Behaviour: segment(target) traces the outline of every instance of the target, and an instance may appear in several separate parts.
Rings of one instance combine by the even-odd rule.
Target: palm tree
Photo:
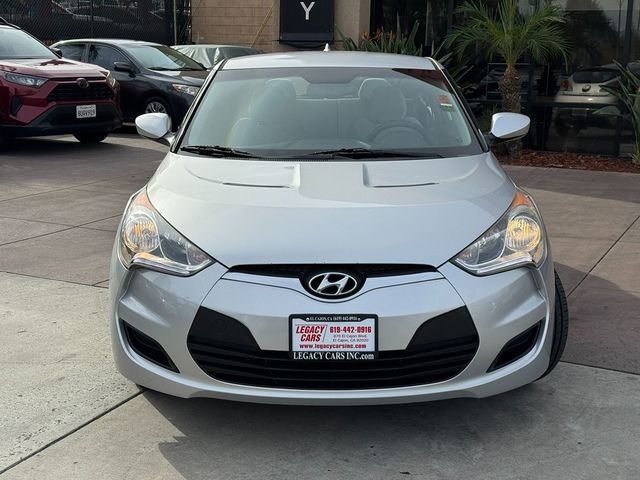
[[[562,9],[547,2],[542,5],[538,3],[529,12],[521,13],[518,0],[500,0],[496,10],[492,11],[480,0],[468,0],[457,9],[456,13],[463,15],[466,23],[454,28],[447,38],[448,45],[453,45],[460,59],[468,47],[476,45],[483,48],[490,61],[496,54],[506,62],[506,69],[498,87],[502,97],[502,106],[505,111],[521,112],[520,93],[522,81],[516,69],[516,64],[520,58],[530,55],[536,63],[543,64],[561,55],[566,62],[569,45],[564,32],[564,18]]]

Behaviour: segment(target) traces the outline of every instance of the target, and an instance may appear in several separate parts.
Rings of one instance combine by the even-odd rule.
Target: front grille
[[[90,82],[88,88],[82,88],[75,83],[64,83],[60,84],[54,88],[47,98],[48,102],[61,101],[90,100],[98,100],[113,99],[113,91],[109,88],[105,82]]]
[[[375,277],[407,275],[428,272],[433,272],[437,271],[433,266],[417,264],[261,264],[257,265],[242,265],[233,267],[229,270],[233,272],[265,276],[303,278],[315,271],[346,271],[353,272],[367,278]]]
[[[462,372],[474,357],[479,345],[478,333],[466,308],[462,307],[426,321],[416,332],[407,349],[395,351],[380,351],[378,359],[369,361],[337,362],[291,360],[287,351],[261,350],[249,330],[241,323],[217,312],[201,308],[196,316],[187,340],[189,352],[202,370],[215,379],[236,384],[265,387],[308,389],[368,389],[398,387],[429,384],[450,379]]]

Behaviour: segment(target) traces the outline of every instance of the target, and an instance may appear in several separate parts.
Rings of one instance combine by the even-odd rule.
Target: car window
[[[106,69],[113,70],[115,62],[122,62],[129,63],[129,60],[124,55],[114,48],[104,45],[91,45],[88,54],[88,62],[94,64],[98,65]]]
[[[166,46],[156,45],[128,45],[124,48],[132,56],[143,66],[148,69],[161,71],[164,70],[205,70],[203,66],[182,53],[176,50]]]
[[[82,61],[84,52],[85,46],[84,44],[67,44],[65,45],[59,45],[58,47],[61,51],[63,57],[69,59],[78,61]]]
[[[58,58],[55,54],[44,45],[26,33],[21,30],[10,28],[0,28],[0,59],[25,59],[29,58],[48,59],[53,59]]]
[[[594,83],[594,84],[607,82],[616,78],[619,74],[618,69],[586,69],[584,70],[575,72],[573,75],[573,81],[576,83]]]
[[[465,116],[463,109],[442,73],[434,70],[412,70],[373,68],[309,68],[282,68],[221,70],[210,85],[189,124],[181,145],[224,146],[266,156],[293,155],[345,148],[364,148],[369,150],[402,151],[444,156],[479,154],[482,149]]]

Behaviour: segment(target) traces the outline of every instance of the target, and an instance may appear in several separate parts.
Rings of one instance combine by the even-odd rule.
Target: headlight
[[[486,275],[523,266],[537,266],[545,259],[546,247],[546,241],[544,229],[539,213],[529,196],[518,190],[512,203],[506,213],[486,232],[478,239],[454,258],[453,262],[471,273],[478,275]]]
[[[108,72],[106,77],[105,79],[107,84],[110,88],[114,89],[117,84],[117,82],[114,76],[109,72]]]
[[[38,88],[48,81],[46,80],[48,79],[35,76],[19,74],[15,73],[7,72],[3,72],[2,76],[9,82],[32,88]]]
[[[151,269],[182,276],[192,275],[213,263],[212,259],[185,238],[163,219],[151,204],[144,190],[135,195],[130,202],[126,210],[123,218],[119,242],[119,255],[122,262],[127,268],[134,266],[141,266]]]
[[[186,85],[180,84],[173,84],[173,88],[178,92],[193,96],[197,95],[200,89],[200,87]]]

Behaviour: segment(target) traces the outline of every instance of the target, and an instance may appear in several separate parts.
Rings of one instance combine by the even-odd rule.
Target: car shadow
[[[184,479],[237,478],[343,478],[330,472],[353,472],[356,478],[387,478],[422,473],[417,466],[430,462],[424,455],[436,455],[440,464],[445,456],[452,462],[466,452],[477,452],[484,438],[501,444],[500,437],[513,438],[537,428],[535,422],[540,413],[530,408],[533,397],[543,400],[549,395],[549,386],[534,384],[488,399],[458,399],[416,404],[380,406],[343,406],[335,407],[292,406],[253,404],[207,399],[181,399],[150,391],[143,394],[150,404],[180,432],[171,441],[158,444],[159,451]],[[383,476],[369,474],[376,470],[388,470]],[[403,463],[403,467],[389,467],[388,462]],[[457,459],[462,462],[472,462],[471,457]],[[313,475],[307,470],[313,466]]]

